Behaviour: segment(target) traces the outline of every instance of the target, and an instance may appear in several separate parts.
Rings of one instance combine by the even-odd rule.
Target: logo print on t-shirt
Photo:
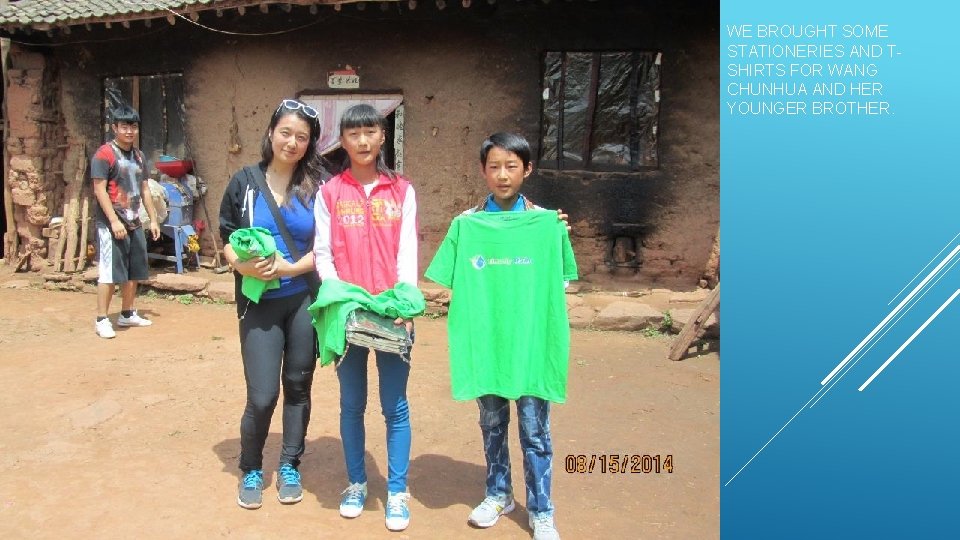
[[[478,255],[470,259],[473,266],[478,270],[482,269],[486,265],[486,261],[482,255]]]
[[[116,213],[131,222],[138,218],[141,201],[139,181],[142,170],[136,154],[132,152],[130,156],[117,152],[115,165],[117,172],[112,184],[108,183],[108,192]]]

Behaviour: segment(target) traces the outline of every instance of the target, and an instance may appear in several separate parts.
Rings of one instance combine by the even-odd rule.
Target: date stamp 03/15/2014
[[[565,456],[564,468],[565,472],[573,474],[590,474],[594,473],[607,474],[651,474],[665,473],[672,474],[674,470],[674,459],[672,454],[656,454],[652,455],[646,454],[569,454]]]

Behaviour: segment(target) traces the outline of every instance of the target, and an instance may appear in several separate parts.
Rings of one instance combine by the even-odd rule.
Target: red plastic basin
[[[173,161],[159,161],[155,162],[156,169],[162,173],[173,178],[179,178],[191,172],[193,168],[193,160],[175,160]]]

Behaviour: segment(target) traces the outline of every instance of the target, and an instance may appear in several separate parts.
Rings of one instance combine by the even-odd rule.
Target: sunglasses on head
[[[296,110],[301,109],[306,116],[314,119],[318,118],[319,114],[317,110],[297,100],[286,99],[281,102],[274,115],[279,114],[282,109]]]

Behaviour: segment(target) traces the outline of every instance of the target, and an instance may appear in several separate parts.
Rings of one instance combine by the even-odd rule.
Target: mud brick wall
[[[49,224],[51,217],[60,214],[64,195],[63,165],[65,144],[62,116],[60,112],[59,85],[54,64],[43,55],[25,50],[14,44],[10,51],[6,93],[9,128],[6,139],[6,154],[9,160],[8,182],[12,199],[16,229],[7,233],[18,235],[18,253],[9,258],[14,259],[30,254],[30,270],[39,271],[45,267],[47,255],[47,241],[42,236],[42,229]]]
[[[61,214],[64,198],[71,198],[84,145],[88,156],[102,141],[103,79],[112,76],[182,73],[186,121],[185,132],[198,173],[208,184],[209,227],[217,228],[217,208],[231,174],[258,159],[265,126],[280,99],[303,94],[332,93],[326,84],[326,72],[346,64],[356,66],[362,80],[356,94],[402,93],[404,100],[404,172],[417,187],[421,270],[427,267],[454,216],[474,205],[488,192],[478,165],[480,142],[495,131],[516,131],[528,137],[537,156],[541,126],[543,53],[547,51],[662,51],[659,166],[656,170],[626,174],[536,169],[522,190],[544,208],[562,208],[571,216],[572,238],[581,276],[598,285],[695,287],[703,277],[719,222],[719,41],[719,3],[598,0],[594,2],[474,2],[469,10],[345,10],[296,33],[251,37],[222,36],[188,24],[154,25],[152,32],[94,25],[79,43],[45,48],[42,58],[33,51],[14,51],[8,100],[11,104],[10,155],[23,158],[9,180],[16,181],[18,234],[27,241],[36,238],[46,218]],[[287,15],[275,10],[201,15],[221,27],[237,26],[253,32],[292,27],[304,7]],[[35,121],[60,115],[65,119],[58,129],[69,136],[69,146],[62,148],[52,125]],[[359,34],[371,36],[361,47],[352,38]],[[59,79],[59,101],[50,83]],[[205,254],[213,254],[204,233]],[[24,216],[32,207],[33,221]]]

